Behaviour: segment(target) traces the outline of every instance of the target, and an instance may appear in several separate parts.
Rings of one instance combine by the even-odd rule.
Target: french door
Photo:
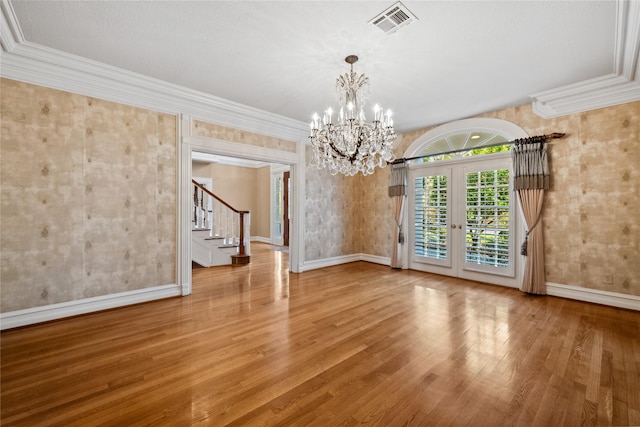
[[[511,161],[510,156],[499,154],[487,159],[487,155],[481,160],[470,158],[460,160],[423,164],[413,168],[409,175],[409,224],[411,229],[409,267],[418,270],[509,286],[518,286],[517,256],[515,249],[517,222],[516,199],[512,190]]]

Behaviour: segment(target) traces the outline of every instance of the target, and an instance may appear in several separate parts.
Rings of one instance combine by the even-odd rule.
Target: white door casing
[[[178,138],[179,142],[177,183],[178,193],[177,273],[178,283],[182,290],[182,295],[189,295],[191,291],[191,209],[192,199],[191,190],[192,168],[192,151],[283,164],[290,166],[291,178],[291,222],[289,256],[289,267],[291,272],[297,273],[303,271],[304,253],[303,239],[304,235],[304,186],[305,150],[304,143],[299,144],[296,152],[288,152],[245,144],[235,143],[214,138],[191,135],[192,119],[190,115],[181,115],[178,121]]]

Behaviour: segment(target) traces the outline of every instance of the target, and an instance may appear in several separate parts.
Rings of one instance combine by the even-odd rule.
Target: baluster
[[[201,228],[206,228],[206,223],[204,207],[204,192],[201,188],[200,191],[200,208],[201,224]]]
[[[212,238],[214,234],[214,228],[213,215],[214,217],[213,208],[213,198],[210,196],[208,196],[207,208],[207,212],[209,223],[209,238]]]
[[[197,204],[198,206],[197,199],[197,193],[198,187],[194,185],[193,187],[194,189],[193,205],[194,209],[193,214],[193,228],[197,228]]]
[[[250,212],[246,214],[245,235],[245,251],[246,255],[251,255],[251,249],[250,251],[251,241],[251,214]]]
[[[233,213],[231,215],[231,245],[235,245],[236,243],[236,215],[237,214]]]
[[[217,203],[217,222],[216,235],[217,237],[221,237],[222,223],[223,219],[222,212],[220,205],[220,203]]]
[[[200,202],[200,189],[198,188],[196,188],[196,209],[197,215],[196,213],[197,219],[196,224],[196,228],[200,228],[201,223],[200,214],[200,206],[199,208]]]
[[[239,233],[238,252],[239,255],[245,255],[244,234],[244,212],[240,212],[239,215],[239,225],[240,229]]]
[[[229,208],[225,209],[225,222],[224,239],[225,245],[228,245],[229,243],[229,211],[228,209]]]

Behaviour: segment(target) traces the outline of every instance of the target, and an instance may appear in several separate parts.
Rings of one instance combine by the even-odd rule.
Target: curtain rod
[[[506,145],[511,145],[516,144],[516,145],[533,143],[537,143],[551,139],[562,138],[567,134],[563,133],[552,133],[550,134],[518,139],[511,141],[492,144],[474,147],[458,149],[454,150],[426,155],[397,159],[390,163],[392,164],[396,164],[419,159],[461,152],[470,151],[475,149],[488,148]]]

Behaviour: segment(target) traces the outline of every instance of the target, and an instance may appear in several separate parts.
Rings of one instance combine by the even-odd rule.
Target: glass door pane
[[[510,276],[514,274],[513,234],[512,207],[510,179],[510,172],[508,167],[494,167],[498,165],[485,163],[478,165],[469,165],[464,168],[464,218],[464,242],[463,269],[468,270]]]
[[[510,173],[511,160],[509,156],[499,154],[500,157],[480,160],[464,159],[444,165],[421,165],[410,170],[410,198],[408,216],[410,227],[409,268],[473,280],[510,286],[517,285],[516,273],[517,265],[516,253],[514,249],[516,220]]]
[[[413,180],[414,207],[413,212],[413,257],[416,261],[445,266],[451,266],[451,241],[448,228],[450,216],[449,188],[450,172],[444,171],[438,174],[423,176],[416,176]]]
[[[274,199],[273,204],[274,210],[273,214],[274,222],[274,237],[278,239],[282,239],[283,226],[282,228],[283,214],[283,191],[282,193],[283,181],[282,176],[277,176],[274,181]]]

